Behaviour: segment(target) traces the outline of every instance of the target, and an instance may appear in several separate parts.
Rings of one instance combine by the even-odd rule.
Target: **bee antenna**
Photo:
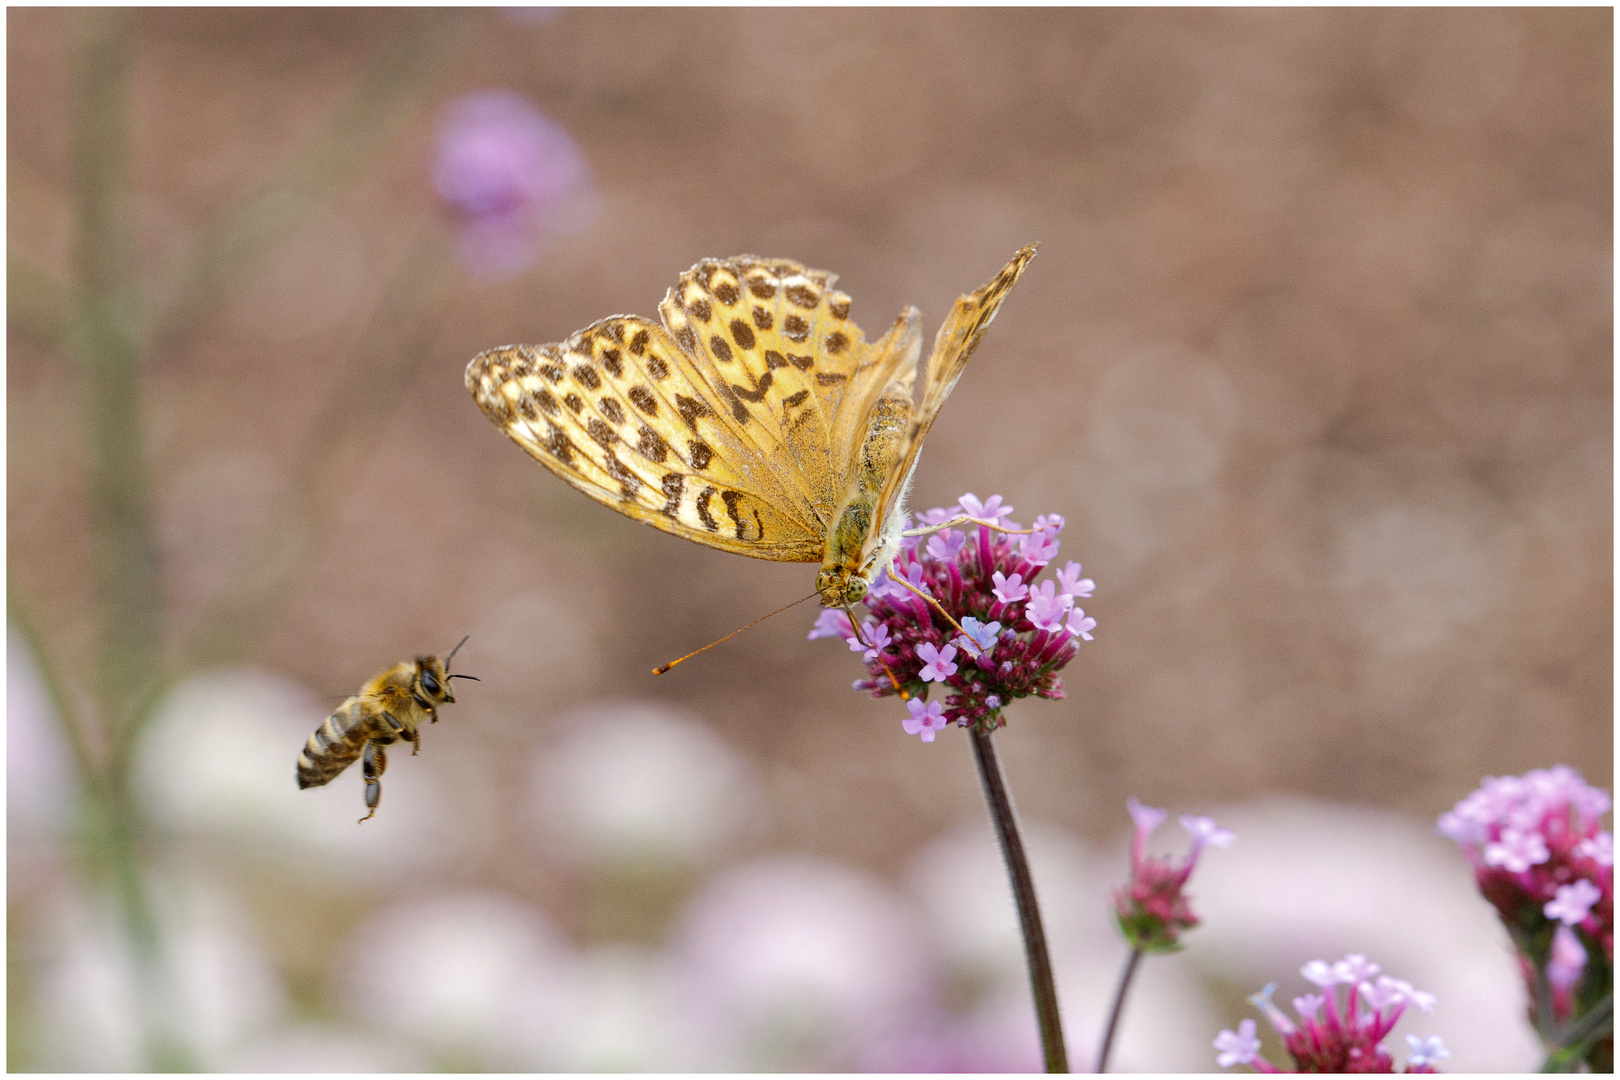
[[[446,679],[464,679],[474,681],[482,681],[477,677],[461,673],[451,674],[446,673]]]
[[[454,656],[470,637],[470,634],[464,636],[450,652],[446,656],[444,660],[445,667],[448,668]]]
[[[697,650],[673,661],[660,665],[653,669],[653,674],[658,675],[664,674],[680,663],[735,636],[769,618],[818,595],[814,592],[805,597],[768,614]]]

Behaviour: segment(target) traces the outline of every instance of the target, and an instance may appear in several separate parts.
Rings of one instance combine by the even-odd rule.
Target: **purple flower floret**
[[[1262,1073],[1396,1073],[1393,1056],[1381,1045],[1410,1004],[1430,1013],[1435,1005],[1434,996],[1415,989],[1406,981],[1379,974],[1380,966],[1357,953],[1333,964],[1314,959],[1300,970],[1306,979],[1324,990],[1321,994],[1303,994],[1292,1002],[1300,1020],[1296,1023],[1271,1001],[1277,986],[1274,982],[1249,999],[1280,1035],[1294,1067],[1280,1068],[1262,1056],[1254,1020],[1242,1019],[1237,1032],[1223,1030],[1214,1041],[1218,1065],[1225,1067],[1242,1064]],[[1434,1073],[1434,1062],[1449,1055],[1439,1036],[1406,1037],[1411,1050],[1404,1071],[1408,1073]]]
[[[855,688],[882,697],[896,694],[926,700],[931,690],[945,696],[938,716],[958,726],[992,730],[1004,724],[1004,706],[1022,697],[1063,698],[1058,672],[1074,658],[1082,641],[1090,641],[1097,621],[1075,606],[1076,596],[1090,597],[1096,583],[1080,577],[1081,564],[1070,561],[1051,580],[1035,581],[1058,554],[1064,519],[1057,515],[1041,515],[1032,534],[1005,530],[1022,530],[998,494],[982,499],[968,492],[956,506],[926,510],[912,515],[918,527],[938,527],[964,515],[998,524],[994,528],[969,522],[964,529],[950,528],[925,537],[906,537],[894,564],[872,582],[862,603],[872,617],[862,623],[860,645],[849,617],[840,611],[822,611],[809,637],[844,637],[866,662],[868,675]],[[900,579],[938,602],[950,618],[894,580]]]
[[[458,222],[458,245],[463,261],[474,273],[495,278],[511,276],[530,264],[549,237],[584,224],[596,202],[594,179],[584,156],[568,131],[539,111],[528,99],[512,91],[492,90],[467,94],[451,102],[442,113],[436,142],[432,176],[436,192]]]
[[[913,698],[907,702],[911,717],[902,721],[903,730],[908,734],[919,735],[923,742],[934,742],[936,732],[946,726],[947,721],[943,714],[943,706],[938,702],[924,702],[919,699]]]

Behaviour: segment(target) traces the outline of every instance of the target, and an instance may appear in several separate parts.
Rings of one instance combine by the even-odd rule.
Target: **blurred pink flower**
[[[580,227],[595,204],[595,184],[589,165],[572,136],[527,99],[511,91],[491,90],[464,95],[448,104],[441,115],[433,165],[433,183],[438,194],[459,223],[459,252],[465,264],[476,274],[493,278],[511,277],[532,263],[551,236]]]

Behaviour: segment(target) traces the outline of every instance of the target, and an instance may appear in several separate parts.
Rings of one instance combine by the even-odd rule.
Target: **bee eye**
[[[437,696],[440,692],[440,685],[438,681],[432,673],[428,671],[423,671],[421,678],[421,684],[423,689],[430,695]]]

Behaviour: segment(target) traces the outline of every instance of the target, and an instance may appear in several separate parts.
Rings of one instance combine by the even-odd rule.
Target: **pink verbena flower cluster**
[[[1410,983],[1380,974],[1380,966],[1357,953],[1333,964],[1317,959],[1303,966],[1302,975],[1320,991],[1295,998],[1292,1004],[1299,1018],[1297,1023],[1271,1001],[1277,985],[1273,983],[1249,999],[1283,1038],[1294,1068],[1278,1068],[1261,1055],[1255,1020],[1243,1019],[1237,1031],[1223,1030],[1214,1041],[1219,1066],[1247,1065],[1260,1073],[1396,1073],[1393,1056],[1381,1045],[1410,1004],[1429,1014],[1436,1003],[1433,995],[1414,989]],[[1434,1063],[1450,1055],[1439,1036],[1406,1036],[1410,1049],[1404,1073],[1435,1073]]]
[[[1588,785],[1576,770],[1562,765],[1514,776],[1490,777],[1437,822],[1441,832],[1455,841],[1472,864],[1481,893],[1494,906],[1517,947],[1532,1003],[1532,1020],[1549,1043],[1560,1042],[1552,1026],[1578,1020],[1612,993],[1613,939],[1613,835],[1601,827],[1601,817],[1612,807],[1608,793]],[[1601,1054],[1613,1040],[1592,1047]]]
[[[1054,574],[1055,580],[1035,581],[1057,556],[1064,519],[1057,515],[1039,515],[1030,534],[1019,535],[1002,530],[1021,530],[998,494],[982,501],[969,492],[954,506],[929,510],[914,516],[921,526],[939,526],[962,514],[1001,525],[944,529],[929,536],[906,537],[891,570],[878,574],[863,602],[871,616],[863,621],[858,635],[844,610],[824,610],[808,637],[842,637],[865,661],[869,677],[855,682],[855,689],[881,697],[903,692],[911,715],[901,723],[905,731],[930,742],[948,723],[991,730],[1005,723],[1001,710],[1013,700],[1031,695],[1054,699],[1064,697],[1057,672],[1076,656],[1080,640],[1090,641],[1096,624],[1074,601],[1091,595],[1095,582],[1081,576],[1081,564],[1070,561]],[[930,595],[958,624],[954,626],[925,600],[889,577],[899,573],[912,588]],[[943,702],[926,700],[936,686],[947,693]]]
[[[1131,875],[1128,883],[1114,891],[1115,919],[1131,948],[1144,952],[1172,952],[1181,949],[1180,934],[1198,925],[1198,921],[1183,890],[1205,846],[1212,844],[1224,848],[1232,843],[1236,834],[1215,824],[1210,817],[1183,815],[1178,819],[1192,837],[1192,848],[1180,863],[1169,857],[1149,858],[1145,848],[1150,834],[1169,816],[1165,809],[1143,806],[1132,796],[1127,805],[1135,826],[1131,850]]]

